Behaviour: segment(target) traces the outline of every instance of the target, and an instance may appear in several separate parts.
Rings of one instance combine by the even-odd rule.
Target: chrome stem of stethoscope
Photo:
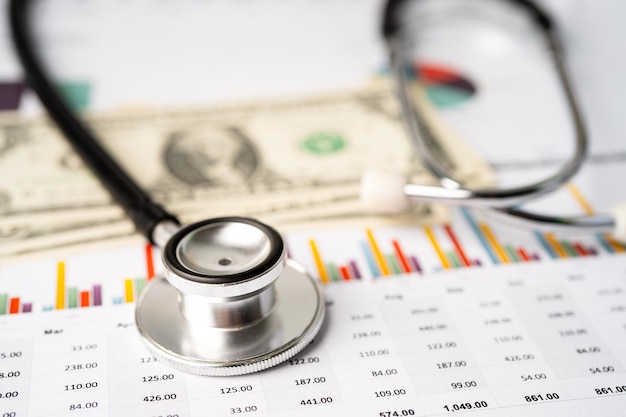
[[[177,223],[173,221],[169,220],[165,220],[158,223],[157,224],[152,231],[152,236],[151,240],[156,246],[160,248],[164,248],[167,243],[171,238],[176,233],[180,230],[181,226]]]

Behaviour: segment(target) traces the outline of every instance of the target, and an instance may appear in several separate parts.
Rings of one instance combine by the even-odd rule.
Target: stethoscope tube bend
[[[610,232],[619,240],[626,241],[626,207],[615,207],[610,214],[601,213],[584,216],[570,217],[538,214],[521,209],[522,204],[553,192],[565,185],[578,171],[586,158],[588,150],[588,139],[577,101],[563,62],[562,49],[557,41],[553,24],[548,15],[532,2],[527,0],[511,1],[529,12],[542,32],[563,92],[574,128],[574,153],[558,172],[540,181],[519,187],[500,189],[472,189],[455,177],[435,149],[438,142],[429,128],[429,122],[412,100],[406,68],[407,60],[404,55],[404,45],[400,35],[399,10],[408,1],[402,0],[389,0],[384,10],[383,35],[387,43],[391,67],[396,84],[397,95],[401,105],[407,131],[413,147],[423,163],[439,182],[438,186],[407,183],[405,179],[395,174],[371,172],[364,174],[361,189],[362,200],[372,211],[389,213],[404,210],[409,201],[458,205],[491,210],[495,215],[533,223],[541,228],[564,229],[579,231]]]

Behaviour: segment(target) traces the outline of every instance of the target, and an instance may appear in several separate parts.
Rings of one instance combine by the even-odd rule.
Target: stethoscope
[[[286,247],[280,234],[274,229],[254,219],[235,217],[216,218],[195,223],[182,228],[175,216],[153,201],[127,174],[98,143],[92,134],[57,95],[33,50],[28,19],[29,0],[15,0],[10,3],[11,23],[15,45],[31,86],[66,138],[132,220],[139,231],[161,250],[165,274],[148,282],[136,303],[135,318],[137,329],[155,356],[177,369],[197,374],[219,376],[244,374],[272,367],[294,356],[307,346],[320,331],[325,318],[325,301],[319,285],[301,266],[286,257]]]
[[[156,356],[177,369],[203,375],[235,375],[258,371],[274,366],[297,354],[309,344],[321,329],[326,314],[323,295],[316,281],[300,266],[287,258],[284,241],[276,230],[254,219],[235,217],[216,218],[181,227],[176,217],[154,202],[127,174],[98,143],[90,131],[60,99],[33,50],[28,19],[29,0],[11,0],[10,5],[11,26],[17,51],[31,86],[64,135],[145,237],[161,249],[165,275],[149,282],[137,301],[135,319],[140,334]],[[365,189],[379,191],[397,202],[405,198],[492,208],[501,213],[545,223],[602,230],[615,229],[617,238],[626,237],[626,214],[572,218],[550,217],[526,212],[516,208],[518,204],[553,191],[574,175],[586,156],[587,144],[580,115],[564,69],[550,19],[530,1],[520,0],[513,2],[529,11],[544,34],[554,60],[576,129],[576,152],[559,173],[542,181],[519,188],[476,190],[466,187],[451,174],[432,148],[436,141],[429,132],[427,122],[413,103],[408,92],[400,17],[404,0],[389,0],[384,9],[383,33],[389,48],[391,61],[409,133],[417,152],[442,186],[405,184],[396,180],[378,176]]]
[[[587,155],[588,145],[587,136],[577,101],[563,63],[563,51],[557,39],[553,22],[543,10],[529,0],[517,0],[499,1],[528,14],[540,30],[551,58],[566,101],[574,129],[575,149],[570,159],[565,162],[557,173],[540,181],[517,187],[502,189],[474,189],[466,186],[452,174],[448,162],[437,145],[438,141],[429,128],[429,120],[411,95],[410,82],[407,67],[411,62],[406,53],[410,40],[406,29],[412,22],[404,23],[408,14],[403,9],[409,1],[403,0],[389,0],[386,4],[383,16],[383,35],[386,41],[393,75],[407,130],[414,149],[424,165],[435,177],[439,184],[435,186],[407,183],[401,175],[379,172],[368,172],[363,176],[361,196],[365,203],[372,211],[391,212],[403,210],[409,201],[441,203],[486,209],[491,214],[513,220],[530,221],[535,227],[587,232],[610,232],[618,240],[626,242],[626,204],[613,208],[610,214],[599,213],[592,215],[569,217],[539,214],[521,209],[519,205],[553,192],[567,183],[578,171]],[[482,3],[469,1],[464,3],[473,5]],[[443,2],[447,0],[433,0]]]

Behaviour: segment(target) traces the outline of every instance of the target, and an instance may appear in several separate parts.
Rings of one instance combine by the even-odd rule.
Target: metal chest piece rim
[[[279,364],[297,354],[309,344],[318,333],[324,321],[325,306],[322,292],[317,282],[298,264],[286,258],[286,250],[281,236],[271,227],[252,219],[236,217],[224,217],[192,224],[175,233],[163,249],[163,258],[166,274],[152,280],[146,285],[137,302],[135,320],[140,334],[155,356],[176,369],[196,374],[215,376],[238,375],[259,371]]]

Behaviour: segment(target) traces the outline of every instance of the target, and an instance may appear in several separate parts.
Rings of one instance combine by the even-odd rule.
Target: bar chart
[[[626,385],[624,278],[625,257],[600,254],[594,261],[541,259],[555,266],[547,269],[539,264],[492,265],[487,263],[475,268],[450,270],[446,273],[410,273],[398,278],[372,277],[373,281],[365,282],[371,271],[364,267],[361,280],[324,285],[328,314],[328,327],[301,354],[265,372],[224,378],[193,375],[175,370],[155,358],[138,337],[131,303],[112,304],[109,297],[102,297],[102,307],[41,311],[0,317],[0,361],[4,369],[1,403],[5,414],[19,416],[73,415],[89,409],[88,415],[166,415],[189,416],[249,414],[270,417],[324,415],[329,417],[366,416],[435,416],[472,410],[472,415],[525,416],[620,415],[625,403]],[[66,304],[69,288],[88,289],[100,281],[103,292],[122,293],[128,279],[132,282],[148,272],[145,247],[130,246],[119,252],[99,251],[103,267],[115,260],[123,266],[106,280],[97,274],[89,279],[96,259],[85,254],[67,256],[62,263]],[[393,252],[395,239],[405,259],[414,253],[409,243],[411,237],[429,239],[419,226],[404,235],[396,228],[375,228],[345,232],[348,237],[336,239],[334,247],[321,232],[314,242],[323,266],[341,259],[366,262],[360,245],[365,241],[376,264]],[[35,308],[41,299],[50,299],[56,284],[28,293],[26,283],[15,294],[28,294]],[[40,277],[59,268],[59,263],[31,263],[24,271]],[[425,267],[438,263],[437,255],[428,252],[418,254]],[[304,240],[293,250],[311,252],[311,241]],[[12,268],[2,267],[0,277],[6,278]],[[445,225],[430,231],[445,233]],[[351,264],[336,262],[337,268]],[[387,263],[391,275],[394,267]]]
[[[562,259],[619,255],[624,252],[623,246],[607,236],[599,235],[581,240],[558,237],[554,234],[535,231],[520,231],[521,238],[512,241],[500,237],[502,226],[484,221],[466,209],[461,209],[455,216],[454,224],[423,226],[383,227],[326,232],[295,232],[286,236],[291,257],[305,266],[315,278],[325,285],[342,282],[383,279],[404,274],[421,279],[430,279],[445,271],[468,268],[491,268],[506,264],[554,262]],[[97,282],[85,283],[84,272],[73,272],[71,266],[75,261],[71,258],[54,263],[54,276],[47,279],[53,286],[42,286],[31,294],[22,290],[6,290],[0,293],[0,315],[27,313],[37,310],[47,311],[96,307],[109,304],[117,305],[135,302],[144,287],[158,272],[154,255],[155,249],[148,244],[135,249],[134,262],[141,265],[141,271],[131,276],[120,274]],[[4,281],[10,281],[15,274],[6,271]],[[467,230],[471,230],[474,235],[468,236]],[[48,275],[53,267],[47,266]]]
[[[93,306],[102,306],[102,284],[96,284],[87,289],[81,289],[76,286],[67,286],[66,281],[66,263],[60,260],[57,264],[57,273],[56,282],[55,301],[54,305],[48,305],[44,306],[44,310],[57,310],[88,307]]]
[[[594,234],[583,236],[561,235],[525,227],[515,227],[494,219],[482,212],[465,208],[450,209],[450,221],[443,224],[422,225],[412,224],[292,231],[284,235],[290,257],[300,263],[323,285],[376,280],[402,275],[418,279],[434,279],[442,273],[453,270],[498,268],[503,265],[549,263],[575,258],[618,256],[626,251],[625,247],[606,234]],[[0,268],[0,281],[3,285],[0,294],[0,316],[37,311],[66,310],[135,303],[147,282],[160,272],[161,266],[157,261],[159,251],[150,245],[138,245],[134,249],[110,254],[105,268],[101,268],[102,262],[90,260],[89,256],[46,261],[45,268],[23,266],[15,270]],[[575,185],[571,185],[563,192],[583,213],[592,214],[594,210]],[[34,287],[25,287],[19,284],[19,277],[43,277],[47,284]],[[123,263],[118,257],[136,267],[131,275],[115,266]]]
[[[146,244],[144,247],[146,273],[145,277],[133,278],[125,278],[123,284],[124,288],[123,292],[124,296],[117,296],[113,297],[113,304],[133,303],[138,298],[146,283],[155,277],[154,256],[154,249],[150,244]]]
[[[7,293],[0,293],[0,315],[24,313],[28,313],[32,312],[32,303],[22,301],[19,296],[12,296]]]

